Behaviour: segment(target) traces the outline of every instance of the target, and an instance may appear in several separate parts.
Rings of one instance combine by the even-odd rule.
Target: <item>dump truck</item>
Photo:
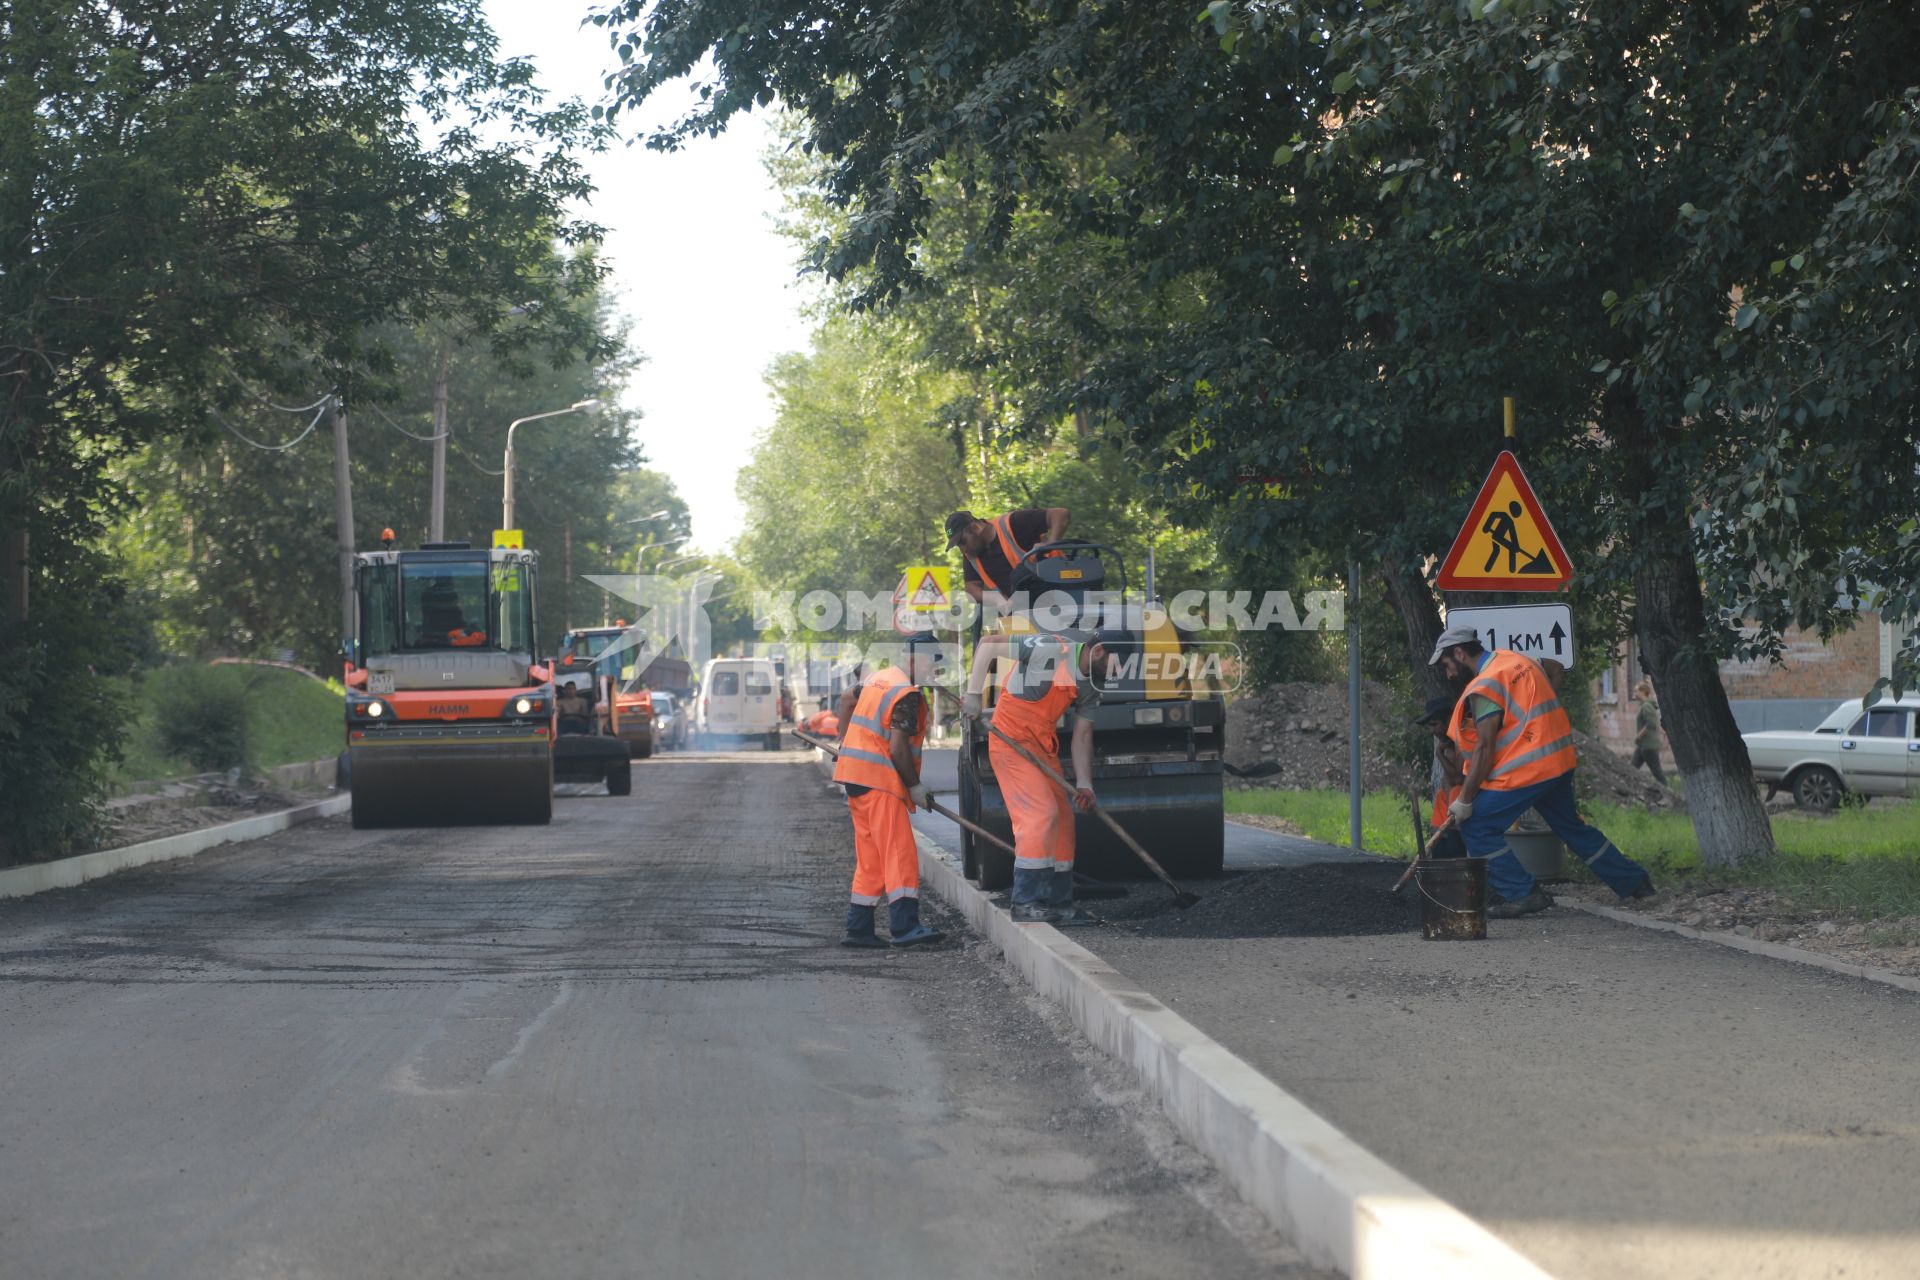
[[[1112,547],[1078,540],[1035,546],[1018,568],[1032,572],[1032,595],[1055,591],[1082,606],[1096,593],[1110,593],[1109,565],[1119,579],[1117,600],[1123,626],[1100,629],[1110,660],[1095,715],[1094,786],[1101,805],[1177,877],[1212,877],[1221,873],[1224,857],[1225,706],[1218,694],[1193,686],[1183,638],[1162,610],[1127,604],[1124,572]],[[988,753],[990,734],[984,723],[975,723],[959,746],[960,813],[1011,843],[1012,823]],[[1139,861],[1095,814],[1075,814],[1076,871],[1100,878],[1137,878],[1145,873]],[[1005,888],[1012,880],[1012,856],[963,831],[961,841],[965,873],[984,889]],[[1014,633],[1034,628],[1029,618],[1018,614],[1000,620],[1000,629]],[[1060,738],[1062,776],[1073,777],[1068,751],[1071,735],[1063,729]],[[996,697],[1000,680],[997,671],[986,696]]]
[[[356,827],[457,823],[545,823],[551,820],[554,781],[604,781],[610,794],[629,794],[631,783],[625,747],[599,735],[556,746],[553,668],[536,657],[536,552],[514,548],[476,549],[463,542],[441,542],[410,550],[387,548],[354,556],[356,623],[345,654],[346,775],[353,793],[352,819]]]

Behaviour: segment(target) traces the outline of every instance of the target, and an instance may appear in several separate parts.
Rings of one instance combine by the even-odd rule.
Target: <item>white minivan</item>
[[[771,660],[748,658],[718,658],[709,661],[704,668],[695,711],[696,743],[702,750],[759,739],[766,750],[780,750],[779,709],[775,666]]]

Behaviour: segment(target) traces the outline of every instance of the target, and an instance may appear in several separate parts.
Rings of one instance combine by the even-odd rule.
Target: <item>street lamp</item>
[[[502,529],[514,529],[514,487],[515,467],[513,441],[515,429],[526,423],[573,413],[591,414],[601,406],[598,398],[578,401],[565,408],[527,416],[513,421],[509,426],[504,456],[503,479],[503,504]]]
[[[644,555],[649,551],[657,549],[669,549],[682,544],[688,540],[686,536],[682,535],[661,543],[647,544],[641,546],[637,549],[635,573],[640,575],[644,570]],[[657,571],[664,566],[655,566]]]

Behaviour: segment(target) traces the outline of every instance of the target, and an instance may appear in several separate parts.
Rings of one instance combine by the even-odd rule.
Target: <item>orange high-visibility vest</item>
[[[1018,663],[1014,664],[1002,681],[992,709],[993,725],[1044,759],[1058,754],[1057,720],[1076,701],[1078,689],[1076,677],[1072,667],[1079,657],[1077,646],[1062,642],[1062,657],[1053,669],[1051,686],[1039,698],[1030,700],[1009,692],[1007,686],[1020,673]]]
[[[1448,733],[1466,760],[1471,760],[1479,742],[1468,704],[1473,696],[1487,697],[1499,705],[1503,714],[1492,767],[1482,787],[1492,790],[1512,790],[1552,779],[1573,770],[1578,762],[1571,723],[1542,668],[1531,659],[1509,650],[1495,650],[1477,675],[1467,685],[1456,706]]]
[[[1435,790],[1431,821],[1431,825],[1436,829],[1445,824],[1449,817],[1449,805],[1459,794],[1461,786],[1441,786]]]
[[[833,775],[834,782],[851,784],[891,793],[905,802],[910,799],[891,758],[888,729],[891,713],[901,697],[917,690],[907,673],[894,666],[877,673],[863,686],[843,738]],[[923,696],[917,726],[910,738],[916,772],[921,760],[921,746],[931,718]]]
[[[995,531],[1011,572],[1026,554],[1027,549],[1022,547],[1013,536],[1010,512],[989,522]],[[996,591],[1004,593],[1006,589],[989,574],[981,560],[969,554],[966,559],[974,568],[986,586]]]

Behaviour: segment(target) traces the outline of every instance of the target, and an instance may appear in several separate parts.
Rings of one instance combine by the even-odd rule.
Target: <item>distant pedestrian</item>
[[[1664,786],[1666,781],[1661,760],[1662,726],[1658,705],[1650,679],[1643,678],[1635,687],[1634,695],[1639,701],[1636,717],[1635,748],[1631,761],[1632,767],[1638,768],[1644,764],[1655,779]]]
[[[1489,909],[1489,915],[1509,919],[1554,905],[1508,844],[1506,829],[1530,808],[1537,812],[1560,839],[1621,898],[1649,896],[1654,890],[1647,870],[1620,852],[1606,835],[1580,818],[1572,779],[1577,760],[1572,725],[1543,669],[1533,660],[1509,650],[1486,651],[1472,627],[1450,626],[1441,634],[1429,662],[1442,665],[1449,679],[1464,686],[1447,732],[1466,763],[1466,776],[1448,811],[1457,820],[1470,856],[1488,858],[1488,882],[1505,900]]]

